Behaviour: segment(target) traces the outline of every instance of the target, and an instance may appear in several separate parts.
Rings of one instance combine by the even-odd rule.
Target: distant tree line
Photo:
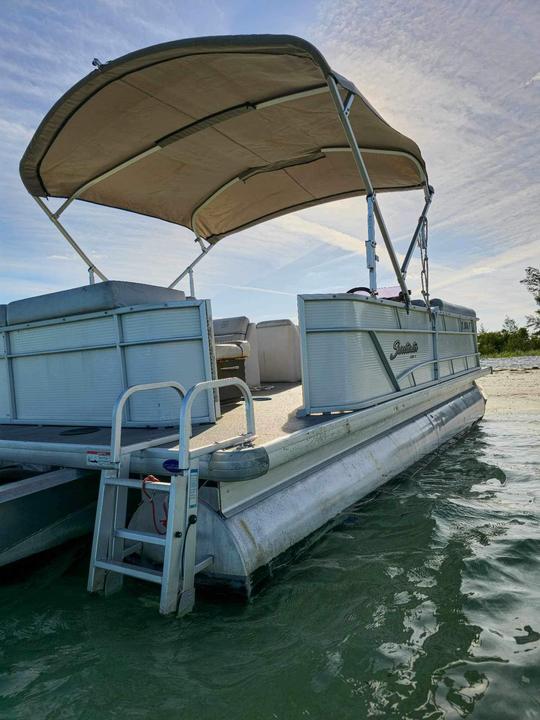
[[[526,316],[526,327],[519,327],[515,321],[506,315],[501,331],[487,332],[481,327],[478,336],[479,351],[482,355],[489,356],[497,355],[534,354],[540,353],[540,269],[528,267],[525,270],[525,278],[520,281],[533,295],[537,308],[532,315]]]

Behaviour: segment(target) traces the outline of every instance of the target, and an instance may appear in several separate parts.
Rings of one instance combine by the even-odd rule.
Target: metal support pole
[[[95,276],[94,269],[93,267],[89,267],[88,270],[89,280],[89,284],[91,285],[95,284]]]
[[[189,274],[202,258],[206,256],[210,251],[214,245],[209,245],[203,248],[202,242],[199,237],[195,239],[200,243],[203,250],[200,255],[198,255],[192,263],[186,267],[183,271],[168,287],[172,289],[187,275]]]
[[[408,270],[408,267],[421,231],[426,217],[431,204],[434,192],[433,188],[429,187],[427,192],[425,205],[420,216],[415,230],[401,267],[401,272],[405,277]]]
[[[378,259],[376,252],[376,243],[374,217],[373,206],[373,196],[371,195],[367,197],[368,217],[368,238],[365,243],[366,249],[366,262],[369,273],[369,286],[372,293],[376,293],[377,289],[377,284],[376,263]]]
[[[97,267],[84,252],[63,226],[46,205],[40,197],[32,196],[37,203],[71,246],[83,260],[87,267],[91,269],[102,281],[107,281],[108,279]]]
[[[375,194],[370,178],[351,125],[335,80],[332,76],[328,76],[328,86],[333,99],[356,165],[365,188],[367,197],[372,199],[374,214],[382,236],[395,273],[403,294],[405,302],[408,303],[409,293],[403,276],[401,272],[399,262],[396,255],[378,203]],[[350,96],[347,99],[347,110],[350,110]]]
[[[438,380],[440,375],[439,364],[439,356],[438,349],[439,345],[438,326],[438,314],[436,310],[431,312],[431,317],[433,345],[434,368],[433,372],[434,372],[433,380]]]
[[[328,83],[331,95],[338,111],[338,114],[344,130],[356,164],[366,190],[367,196],[374,195],[374,190],[371,181],[361,154],[348,117],[352,101],[350,94],[347,99],[347,108],[343,103],[337,84],[333,77],[329,76]]]
[[[408,305],[409,303],[409,292],[404,278],[401,272],[399,262],[395,252],[379,206],[376,197],[374,197],[374,213],[389,256],[392,265],[403,295],[404,302]]]
[[[190,296],[194,298],[195,296],[194,275],[193,268],[190,268],[188,272],[189,276]]]

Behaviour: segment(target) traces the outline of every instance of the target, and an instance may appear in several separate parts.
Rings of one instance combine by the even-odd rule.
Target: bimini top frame
[[[105,64],[95,61],[96,69],[66,93],[44,118],[21,160],[21,176],[25,186],[94,274],[106,279],[60,223],[59,216],[77,199],[156,217],[191,228],[203,252],[170,286],[181,280],[216,242],[229,234],[295,210],[338,199],[365,194],[368,207],[367,259],[371,291],[376,292],[375,220],[379,228],[404,297],[408,301],[405,277],[412,250],[425,234],[425,218],[432,196],[419,146],[387,124],[350,81],[333,72],[317,48],[294,36],[257,35],[196,38],[149,47]],[[427,201],[404,262],[400,267],[377,201],[376,192],[423,189]],[[41,198],[66,198],[56,211],[51,211]]]

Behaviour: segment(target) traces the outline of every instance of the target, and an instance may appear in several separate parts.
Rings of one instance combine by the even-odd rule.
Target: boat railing
[[[134,385],[129,387],[119,395],[113,407],[112,416],[111,439],[111,446],[110,459],[112,464],[117,465],[121,459],[121,447],[122,425],[123,415],[126,404],[130,397],[136,393],[141,392],[163,389],[172,389],[176,391],[180,397],[181,404],[186,395],[186,390],[181,384],[175,381],[164,381],[162,382],[157,382]],[[153,444],[163,444],[163,438],[158,438],[153,441],[147,441],[144,446],[149,447]]]
[[[437,369],[440,364],[444,362],[452,362],[455,360],[473,357],[479,358],[480,354],[479,352],[466,353],[466,354],[443,357],[438,357],[416,364],[410,368],[407,369],[400,374],[396,376],[396,380],[399,382],[422,367],[430,365],[435,365]],[[476,368],[466,368],[471,370]]]
[[[256,436],[253,397],[247,384],[239,378],[225,378],[199,382],[186,391],[182,385],[175,381],[167,381],[134,385],[128,388],[118,396],[113,408],[112,419],[110,466],[118,467],[125,452],[148,448],[178,438],[179,450],[178,465],[174,468],[174,472],[189,469],[190,460],[224,449],[247,444],[253,441]],[[226,386],[235,386],[239,388],[244,398],[246,422],[246,432],[236,436],[191,450],[190,449],[190,440],[192,433],[192,407],[200,392],[221,388]],[[139,392],[157,390],[162,389],[174,389],[180,397],[180,404],[178,433],[165,438],[161,436],[122,449],[122,423],[125,406],[130,397]]]
[[[179,448],[178,467],[180,471],[187,470],[190,465],[190,460],[219,450],[241,445],[251,442],[256,436],[253,397],[247,384],[239,378],[225,378],[221,379],[199,382],[190,389],[181,402],[179,428]],[[190,451],[191,423],[191,414],[193,403],[199,394],[207,390],[220,388],[227,386],[235,386],[239,388],[244,398],[246,422],[246,432],[242,434],[198,448]]]

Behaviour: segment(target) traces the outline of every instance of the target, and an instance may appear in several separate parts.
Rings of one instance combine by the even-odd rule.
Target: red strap
[[[147,498],[151,505],[154,528],[159,535],[163,535],[166,534],[168,507],[166,500],[163,503],[164,518],[159,522],[166,530],[162,532],[159,527],[156,516],[156,510],[153,496],[149,494],[146,488],[146,483],[160,482],[159,479],[152,475],[147,475],[142,482],[142,493]]]

